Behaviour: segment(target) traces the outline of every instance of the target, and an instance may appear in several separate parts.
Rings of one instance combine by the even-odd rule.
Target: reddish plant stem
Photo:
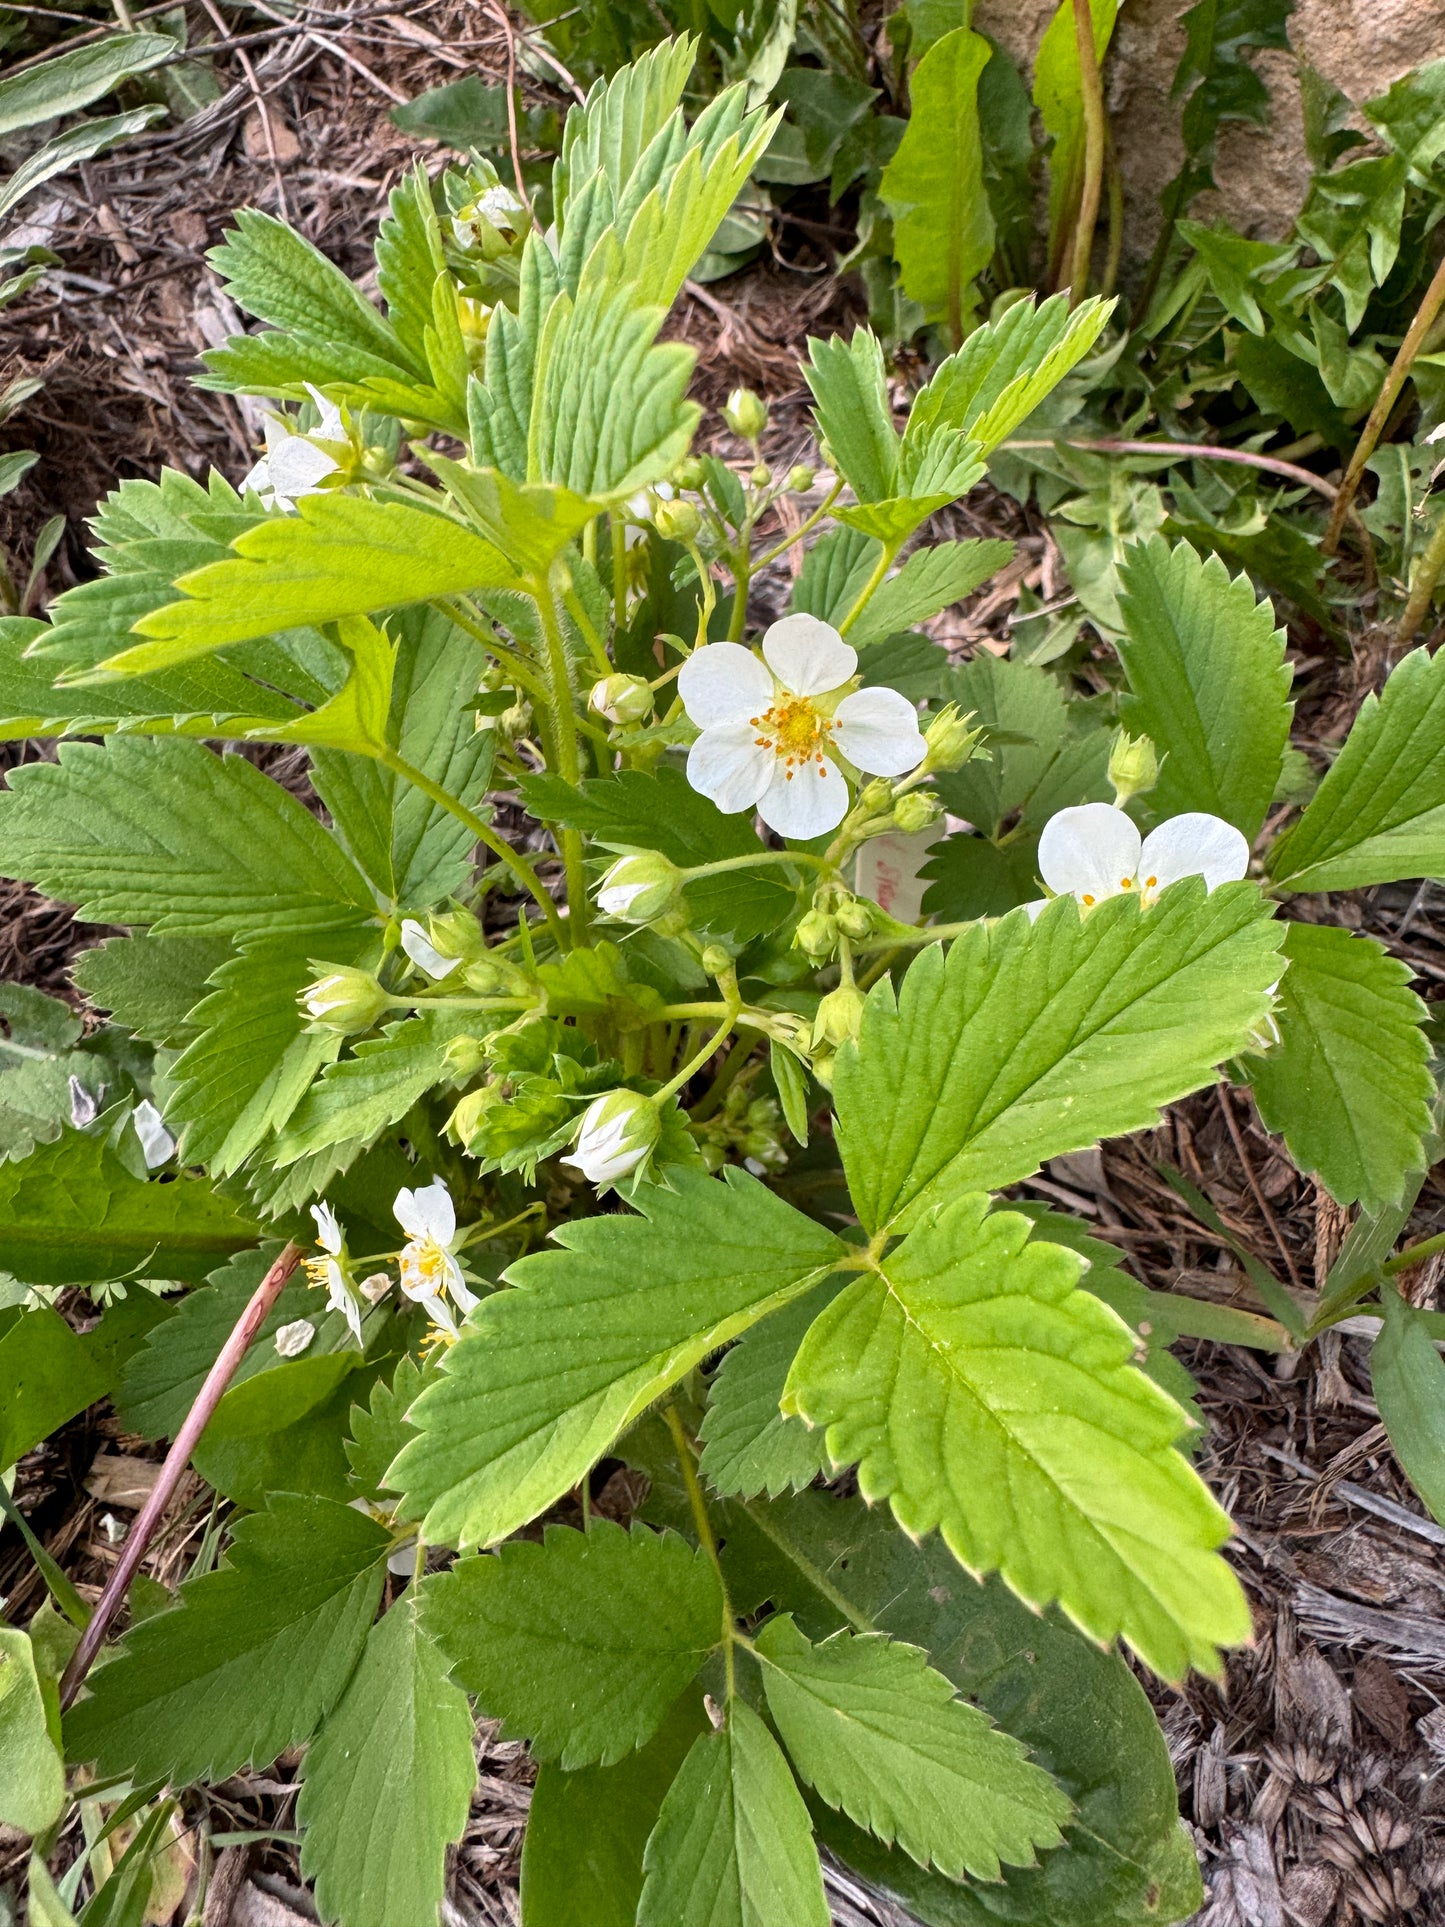
[[[265,1275],[215,1361],[165,1459],[157,1484],[128,1534],[116,1566],[79,1641],[60,1683],[60,1703],[63,1710],[72,1704],[139,1567],[191,1455],[246,1352],[300,1261],[302,1248],[289,1242]]]

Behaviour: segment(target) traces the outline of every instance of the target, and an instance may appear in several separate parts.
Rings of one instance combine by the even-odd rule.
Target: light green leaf
[[[426,460],[485,536],[520,570],[533,574],[545,574],[552,561],[600,511],[600,506],[564,488],[547,483],[515,484],[500,468],[472,467],[429,450]]]
[[[1427,1009],[1409,986],[1412,972],[1378,943],[1338,927],[1291,922],[1285,925],[1284,955],[1290,963],[1280,986],[1276,1016],[1280,1042],[1246,1063],[1262,1118],[1269,1128],[1282,1134],[1298,1167],[1315,1174],[1338,1202],[1373,1211],[1400,1200],[1408,1175],[1427,1167],[1424,1139],[1430,1130],[1434,1084],[1429,1067],[1430,1045],[1421,1024]]]
[[[0,186],[0,219],[9,214],[18,203],[45,182],[98,155],[121,140],[144,130],[166,115],[166,107],[157,103],[112,116],[83,120],[53,138],[26,159]]]
[[[790,1373],[784,1406],[827,1428],[834,1463],[857,1463],[860,1492],[871,1504],[887,1497],[900,1524],[916,1540],[937,1527],[959,1561],[974,1574],[997,1570],[1020,1595],[1042,1606],[1056,1599],[1079,1625],[1100,1641],[1120,1636],[1166,1678],[1218,1665],[1217,1645],[1248,1639],[1251,1621],[1238,1581],[1217,1553],[1230,1523],[1174,1445],[1187,1423],[1179,1407],[1133,1365],[1134,1335],[1106,1305],[1077,1285],[1084,1261],[1061,1246],[1029,1240],[1029,1221],[976,1196],[959,1198],[924,1220],[878,1269],[840,1292],[806,1338]]]
[[[57,1819],[65,1805],[65,1769],[48,1727],[33,1650],[28,1635],[19,1629],[0,1628],[0,1820],[23,1833],[40,1834]]]
[[[351,657],[351,670],[343,686],[323,703],[289,722],[254,725],[245,730],[246,739],[279,743],[299,743],[350,751],[373,757],[386,754],[396,649],[386,634],[364,616],[342,616],[336,624],[338,635]]]
[[[78,1284],[137,1275],[193,1280],[230,1255],[255,1243],[260,1231],[231,1204],[216,1195],[204,1177],[179,1176],[167,1182],[139,1180],[101,1138],[69,1130],[22,1160],[0,1164],[0,1268],[35,1284]]]
[[[1052,145],[1049,163],[1049,240],[1051,261],[1057,254],[1063,230],[1070,227],[1076,216],[1082,181],[1084,150],[1084,113],[1073,0],[1062,0],[1040,42],[1034,64],[1033,100]],[[1121,0],[1090,0],[1096,58],[1102,66]]]
[[[1419,649],[1405,656],[1392,672],[1379,696],[1367,695],[1341,751],[1300,819],[1274,844],[1267,859],[1272,877],[1286,889],[1309,892],[1360,888],[1379,883],[1445,875],[1445,657]]]
[[[5,1389],[0,1415],[0,1473],[7,1469],[43,1439],[110,1390],[111,1376],[92,1356],[85,1343],[56,1311],[44,1307],[28,1311],[0,1313],[0,1383]]]
[[[7,495],[15,489],[40,459],[38,451],[30,450],[13,450],[0,457],[0,497]]]
[[[1422,1500],[1436,1519],[1445,1523],[1445,1366],[1431,1332],[1417,1311],[1403,1300],[1391,1284],[1379,1293],[1384,1325],[1370,1353],[1371,1387],[1394,1452]]]
[[[809,338],[809,361],[802,370],[814,397],[817,426],[837,468],[862,503],[882,501],[894,493],[900,441],[892,423],[892,414],[886,387],[881,343],[869,329],[858,329],[847,344],[838,336],[823,340]]]
[[[1109,899],[1085,916],[1072,897],[1055,899],[1032,924],[1022,911],[965,931],[948,950],[929,949],[910,966],[896,999],[886,979],[869,994],[859,1044],[840,1051],[834,1075],[837,1124],[854,1204],[869,1231],[913,1225],[933,1205],[963,1190],[1000,1188],[1029,1174],[1048,1158],[1157,1121],[1160,1107],[1213,1080],[1218,1064],[1240,1050],[1269,1010],[1283,932],[1251,883],[1226,884],[1207,895],[1201,878],[1173,884],[1146,913],[1133,895]]]
[[[663,40],[609,78],[595,80],[581,109],[568,114],[564,127],[561,156],[552,176],[558,218],[565,225],[580,189],[601,170],[615,199],[620,199],[642,157],[674,115],[696,57],[696,43],[688,36]]]
[[[812,1809],[818,1833],[847,1863],[901,1898],[917,1916],[957,1927],[989,1927],[1004,1917],[1024,1927],[1132,1927],[1190,1917],[1204,1899],[1192,1852],[1180,1830],[1174,1776],[1159,1724],[1137,1678],[1119,1654],[1101,1649],[1055,1610],[1033,1612],[996,1576],[982,1583],[965,1572],[937,1536],[915,1545],[883,1510],[814,1490],[731,1518],[723,1560],[734,1603],[770,1599],[816,1641],[842,1629],[883,1632],[926,1649],[934,1667],[1027,1748],[1076,1803],[1063,1848],[1046,1853],[1035,1868],[1004,1868],[1000,1882],[956,1884],[922,1868],[817,1802]]]
[[[808,1486],[828,1465],[824,1435],[779,1410],[789,1369],[804,1335],[837,1288],[827,1282],[756,1324],[724,1357],[710,1384],[707,1411],[701,1427],[701,1470],[715,1491],[724,1495],[752,1496],[765,1491],[771,1495]]]
[[[503,1719],[513,1737],[527,1737],[538,1760],[558,1759],[563,1768],[612,1763],[647,1742],[721,1637],[724,1603],[716,1571],[706,1553],[674,1534],[620,1526],[598,1518],[585,1533],[548,1525],[542,1545],[516,1540],[498,1552],[464,1560],[430,1590],[426,1623],[455,1669],[456,1677],[488,1716]]]
[[[38,762],[10,771],[8,793],[0,796],[0,839],[5,873],[35,884],[45,894],[75,904],[81,920],[99,923],[153,925],[157,931],[199,935],[253,930],[335,929],[357,924],[373,907],[372,893],[337,844],[296,798],[239,756],[221,757],[189,740],[116,737],[101,744],[65,744],[56,763]]]
[[[485,1013],[449,1010],[425,1011],[387,1026],[381,1035],[358,1041],[350,1058],[328,1065],[297,1106],[270,1154],[278,1166],[290,1165],[309,1154],[338,1145],[369,1142],[390,1124],[400,1121],[424,1093],[455,1075],[448,1061],[448,1048],[457,1038],[484,1034],[498,1021]]]
[[[663,1800],[696,1736],[709,1729],[701,1690],[695,1690],[677,1701],[651,1742],[613,1766],[564,1770],[544,1764],[539,1770],[528,1814],[521,1869],[521,1900],[525,1927],[576,1927],[579,1919],[591,1927],[634,1927],[643,1880],[643,1853]]]
[[[42,1859],[32,1852],[29,1864],[27,1880],[28,1890],[27,1897],[31,1927],[77,1927],[75,1917],[65,1905]]]
[[[239,1518],[234,1525],[228,1566],[182,1584],[179,1606],[132,1627],[121,1654],[91,1675],[88,1693],[66,1718],[66,1748],[71,1759],[98,1762],[101,1772],[184,1785],[196,1780],[222,1780],[245,1764],[266,1765],[286,1748],[304,1741],[341,1696],[362,1650],[381,1592],[390,1537],[384,1529],[345,1504],[325,1498],[279,1495],[266,1511]]]
[[[217,1178],[233,1173],[270,1132],[283,1127],[323,1067],[335,1059],[341,1040],[332,1033],[309,1029],[297,999],[301,990],[323,973],[325,963],[354,965],[369,942],[374,956],[380,951],[374,935],[361,931],[317,934],[302,932],[245,941],[238,955],[215,973],[213,990],[189,1015],[199,1033],[168,1072],[167,1120],[178,1132],[184,1163],[206,1165]]]
[[[952,1877],[999,1878],[1001,1859],[1016,1865],[1032,1865],[1037,1851],[1061,1844],[1060,1826],[1071,1816],[1071,1803],[1045,1772],[1030,1762],[1022,1745],[957,1696],[950,1681],[930,1667],[924,1650],[877,1634],[837,1633],[821,1644],[812,1645],[788,1614],[772,1618],[756,1637],[769,1709],[797,1771],[829,1805],[842,1810],[890,1846],[897,1841],[913,1858]]]
[[[1231,579],[1218,556],[1204,560],[1187,541],[1171,546],[1159,536],[1128,549],[1120,569],[1124,631],[1116,643],[1131,692],[1121,704],[1121,719],[1129,732],[1150,736],[1162,761],[1158,781],[1148,805],[1162,820],[1184,811],[1206,811],[1233,823],[1250,841],[1257,835],[1279,782],[1293,709],[1288,697],[1292,673],[1284,660],[1285,638],[1267,601],[1257,601],[1247,576]]]
[[[639,1215],[614,1215],[569,1222],[553,1234],[563,1249],[525,1257],[504,1275],[514,1288],[485,1300],[448,1354],[442,1380],[423,1394],[411,1415],[423,1435],[405,1448],[390,1476],[423,1519],[429,1542],[489,1545],[541,1512],[579,1479],[637,1415],[710,1352],[829,1271],[841,1249],[835,1238],[741,1172],[730,1170],[724,1181],[681,1170],[670,1174],[672,1188],[638,1192]]]
[[[367,614],[481,588],[507,586],[515,580],[511,566],[492,545],[445,516],[412,506],[331,492],[303,497],[296,515],[275,516],[240,534],[232,544],[235,554],[177,579],[185,598],[141,616],[135,632],[150,639],[107,659],[101,667],[106,674],[145,676],[226,645],[292,628]]]
[[[897,573],[883,581],[849,632],[849,643],[859,648],[908,630],[971,593],[1013,557],[1014,545],[1008,541],[969,540],[940,543],[911,553]]]
[[[348,1686],[304,1756],[297,1816],[304,1830],[301,1871],[313,1882],[323,1918],[344,1920],[348,1927],[435,1927],[445,1886],[446,1848],[464,1832],[476,1776],[472,1717],[464,1692],[449,1679],[445,1660],[423,1627],[415,1586],[373,1628]]]
[[[975,758],[958,771],[938,778],[937,789],[949,809],[990,837],[997,836],[1006,820],[1017,814],[1034,839],[1055,810],[1084,801],[1107,800],[1113,793],[1105,775],[1113,731],[1096,721],[1082,722],[1080,704],[1067,705],[1058,680],[1040,668],[982,652],[944,678],[940,691],[1001,741],[987,741],[988,758]]]
[[[0,136],[6,136],[85,108],[128,77],[148,70],[177,51],[177,41],[165,35],[140,32],[111,34],[90,46],[78,47],[0,81]]]
[[[207,996],[210,976],[233,956],[232,943],[225,937],[136,937],[110,939],[78,955],[71,967],[71,979],[99,1009],[112,1013],[117,1023],[153,1044],[180,1048],[197,1034],[188,1021],[190,1011]]]
[[[645,1853],[646,1877],[637,1916],[638,1927],[828,1927],[830,1917],[807,1811],[782,1754],[760,1717],[741,1700],[731,1700],[725,1727],[696,1740],[663,1804]]]
[[[977,103],[978,80],[992,53],[989,42],[964,26],[942,37],[921,59],[910,80],[911,114],[901,144],[883,172],[878,192],[894,219],[894,248],[904,292],[921,306],[928,322],[947,322],[955,345],[960,344],[978,300],[972,281],[988,263],[994,247],[994,224],[983,182],[983,155]]]

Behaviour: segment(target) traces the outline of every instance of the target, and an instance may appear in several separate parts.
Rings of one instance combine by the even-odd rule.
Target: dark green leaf
[[[1420,1497],[1437,1520],[1445,1524],[1445,1367],[1428,1326],[1389,1284],[1380,1293],[1383,1327],[1371,1351],[1371,1386],[1394,1451]]]
[[[43,1308],[25,1312],[0,1314],[0,1383],[5,1388],[0,1410],[0,1473],[47,1436],[108,1391],[112,1379],[69,1325],[54,1310]]]
[[[764,1491],[772,1495],[807,1486],[828,1464],[824,1433],[780,1412],[780,1401],[789,1370],[803,1336],[838,1288],[830,1281],[755,1325],[724,1357],[710,1384],[707,1413],[701,1428],[701,1469],[715,1490],[724,1495],[751,1496]]]

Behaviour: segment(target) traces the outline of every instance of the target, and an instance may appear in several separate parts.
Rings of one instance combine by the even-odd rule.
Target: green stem
[[[531,587],[539,610],[547,649],[557,741],[558,772],[569,785],[576,786],[580,779],[577,721],[563,636],[551,582],[545,578],[535,578]],[[568,948],[581,945],[586,942],[588,909],[581,834],[575,829],[562,829],[560,839],[566,877],[570,927]]]
[[[442,1008],[486,1011],[525,1010],[536,1007],[539,999],[426,996],[411,998],[393,996],[388,999],[388,1008],[419,1010]]]
[[[715,1114],[749,1060],[754,1044],[754,1039],[738,1037],[734,1041],[720,1070],[701,1100],[690,1110],[693,1122],[701,1122]]]
[[[1379,1268],[1382,1276],[1389,1277],[1410,1269],[1439,1252],[1445,1249],[1445,1231],[1405,1248],[1383,1263]]]
[[[1445,513],[1442,513],[1417,565],[1405,608],[1393,639],[1398,648],[1410,642],[1427,616],[1434,593],[1445,565]]]
[[[768,863],[796,863],[809,864],[821,870],[831,867],[815,853],[787,850],[764,850],[684,869],[682,874],[687,880],[755,867]]]
[[[563,592],[564,603],[573,620],[592,654],[600,676],[604,679],[613,673],[613,665],[607,654],[605,646],[569,577]]]
[[[613,586],[614,632],[620,635],[626,626],[626,588],[627,574],[625,517],[613,512],[609,517],[610,527]]]
[[[822,503],[801,524],[798,529],[761,556],[749,561],[749,575],[754,577],[788,551],[825,517],[845,486],[840,477],[835,482]]]
[[[722,1596],[722,1636],[727,1695],[730,1701],[735,1693],[734,1647],[735,1641],[734,1618],[718,1547],[697,1473],[692,1446],[674,1404],[670,1402],[664,1408],[664,1417],[673,1442],[699,1541],[715,1569]]]
[[[746,545],[747,537],[745,532],[743,547],[730,557],[734,578],[734,597],[726,639],[736,643],[742,641],[745,634],[748,597],[752,571]]]
[[[440,599],[432,604],[491,654],[508,674],[537,701],[545,704],[550,700],[547,687],[534,668],[518,653],[502,642],[489,625],[473,616],[461,600]]]
[[[655,1100],[659,1103],[676,1094],[698,1070],[703,1067],[727,1039],[734,1027],[737,1015],[736,1008],[725,1006],[726,1014],[720,1026],[704,1043],[694,1056],[689,1059],[678,1073],[655,1094]]]
[[[538,904],[559,947],[566,948],[566,929],[551,898],[530,863],[475,813],[422,771],[409,763],[396,752],[388,749],[378,761],[428,796],[431,800],[465,825],[472,834],[507,867]]]
[[[885,578],[897,554],[897,544],[891,545],[885,543],[878,562],[855,602],[839,625],[839,635],[846,635]]]
[[[1102,188],[1106,140],[1106,130],[1101,81],[1090,0],[1072,0],[1084,130],[1084,175],[1067,279],[1072,307],[1085,298]]]
[[[1389,372],[1359,438],[1341,482],[1322,546],[1324,556],[1332,555],[1338,546],[1347,514],[1367,464],[1383,432],[1392,407],[1410,373],[1426,337],[1445,300],[1445,256],[1443,256],[1400,345]]]

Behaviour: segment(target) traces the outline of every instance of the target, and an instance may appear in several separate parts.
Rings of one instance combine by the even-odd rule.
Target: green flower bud
[[[794,938],[794,944],[817,963],[832,956],[836,948],[838,931],[836,918],[815,908],[809,911],[800,919]]]
[[[928,747],[925,766],[930,772],[949,773],[960,768],[971,759],[981,731],[969,727],[969,718],[960,715],[956,704],[949,703],[931,722],[924,734]]]
[[[486,943],[479,921],[471,912],[459,909],[432,915],[429,919],[429,933],[432,944],[441,956],[473,961],[484,955]]]
[[[341,967],[306,987],[300,994],[300,1002],[314,1029],[331,1031],[344,1036],[370,1030],[387,1010],[390,999],[372,974],[356,968]]]
[[[701,526],[700,512],[695,504],[687,500],[658,501],[652,519],[657,531],[664,539],[684,543],[693,542]]]
[[[483,1045],[477,1038],[465,1035],[454,1038],[447,1046],[444,1053],[444,1059],[449,1075],[455,1080],[473,1077],[482,1069],[486,1061]]]
[[[873,777],[862,789],[858,798],[858,807],[873,815],[891,807],[893,798],[891,779],[884,777]]]
[[[455,1107],[445,1127],[448,1135],[463,1149],[470,1149],[478,1135],[486,1114],[505,1101],[500,1087],[490,1085],[481,1087],[466,1094]]]
[[[813,485],[816,473],[812,466],[805,464],[797,464],[789,470],[785,485],[788,491],[798,493],[806,493]]]
[[[706,478],[706,470],[701,460],[696,457],[690,456],[679,463],[673,475],[674,484],[681,489],[696,491],[701,489]]]
[[[1108,767],[1108,777],[1115,790],[1115,803],[1121,807],[1131,796],[1151,791],[1157,782],[1159,769],[1157,753],[1151,739],[1144,735],[1133,739],[1121,729],[1112,747]]]
[[[465,967],[462,973],[462,979],[466,986],[480,996],[520,995],[535,990],[535,985],[518,966],[492,953],[486,953]]]
[[[766,463],[757,462],[750,471],[750,481],[754,488],[762,489],[768,486],[772,479],[772,472]]]
[[[713,942],[704,947],[700,959],[703,970],[711,977],[717,978],[732,970],[733,958],[724,946]]]
[[[812,1033],[812,1049],[825,1045],[835,1049],[845,1042],[856,1040],[860,1030],[865,997],[853,983],[841,985],[822,999],[816,1012]]]
[[[673,907],[681,891],[683,880],[681,870],[659,851],[640,851],[623,857],[610,869],[599,887],[598,904],[605,913],[627,923],[642,924],[650,923]]]
[[[894,810],[895,825],[902,834],[913,834],[928,828],[939,819],[942,813],[938,798],[931,793],[922,791],[911,791],[899,799]]]
[[[621,1087],[592,1102],[581,1121],[573,1153],[562,1161],[574,1166],[592,1183],[606,1187],[645,1163],[661,1136],[661,1116],[655,1103],[646,1095]]]
[[[837,925],[843,935],[854,940],[866,939],[872,934],[875,926],[872,905],[861,899],[851,896],[838,903],[835,913]]]
[[[723,418],[731,432],[749,443],[756,443],[766,428],[768,421],[768,410],[762,399],[751,390],[740,387],[732,391],[722,409]]]
[[[621,673],[617,673],[600,680],[591,689],[588,707],[614,724],[629,725],[643,722],[653,713],[654,697],[650,684],[642,677]]]
[[[826,1049],[817,1049],[810,1056],[810,1068],[814,1076],[824,1089],[831,1092],[833,1088],[835,1053]]]

